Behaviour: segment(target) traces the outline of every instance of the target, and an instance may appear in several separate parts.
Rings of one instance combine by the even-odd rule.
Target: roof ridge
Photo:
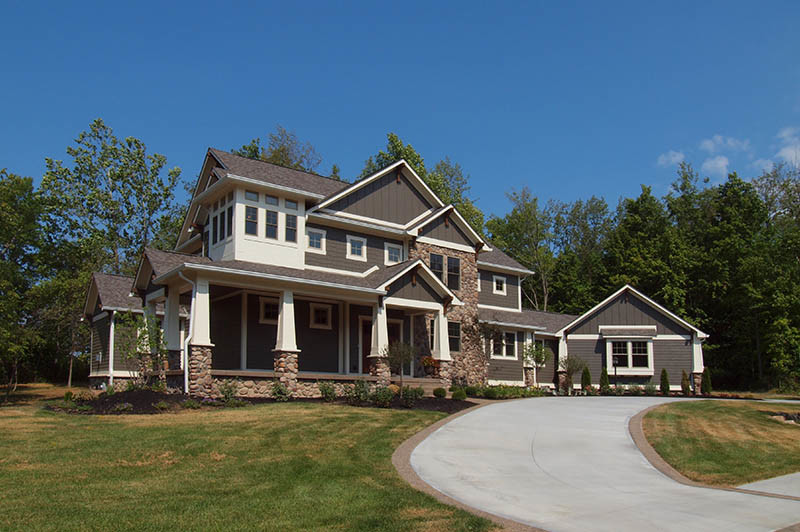
[[[97,272],[93,272],[93,275],[104,275],[109,276],[120,277],[128,279],[133,279],[134,277],[122,274],[108,273],[100,271],[95,271]]]
[[[522,311],[535,312],[564,316],[572,316],[576,317],[581,315],[576,315],[565,313],[553,311],[548,311],[535,309],[523,308]]]
[[[209,147],[209,149],[247,160],[257,162],[303,173],[313,176],[322,178],[347,185],[351,183],[348,182],[319,174],[302,169],[299,169],[254,158],[243,156],[229,151],[223,150],[217,148]]]

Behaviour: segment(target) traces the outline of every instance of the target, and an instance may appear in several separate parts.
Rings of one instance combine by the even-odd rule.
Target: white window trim
[[[450,334],[449,325],[452,323],[457,323],[459,326],[459,350],[451,350],[451,353],[460,353],[463,348],[463,336],[462,323],[459,321],[452,320],[447,320],[448,326],[448,345],[449,347],[450,338],[453,338]]]
[[[492,286],[493,294],[500,295],[507,295],[507,280],[506,276],[492,275]],[[501,279],[503,283],[503,287],[502,291],[497,289],[496,283],[497,284],[497,279]]]
[[[503,347],[501,355],[494,355],[495,340],[492,338],[490,347],[491,359],[500,360],[518,360],[519,356],[517,342],[518,344],[517,333],[514,331],[510,331],[502,330],[502,339]],[[505,334],[514,334],[514,340],[513,344],[514,350],[514,355],[513,357],[505,355],[505,349],[506,345],[505,340]]]
[[[276,320],[266,319],[264,316],[264,302],[271,302],[279,305],[279,299],[276,297],[265,297],[261,296],[263,297],[259,297],[259,324],[272,324],[277,325],[278,321],[276,318]]]
[[[351,235],[347,235],[346,238],[347,245],[346,254],[346,258],[352,260],[367,262],[367,238],[359,237]],[[362,252],[363,252],[361,256],[351,254],[351,242],[358,241],[362,243]]]
[[[403,261],[404,257],[404,253],[402,245],[385,242],[384,245],[384,265],[392,265],[397,264]],[[392,248],[399,250],[399,255],[400,259],[397,261],[390,261],[389,256],[389,249]],[[349,250],[349,244],[348,247]]]
[[[326,253],[326,249],[327,231],[323,229],[311,228],[307,228],[307,244],[306,251],[311,253],[315,253],[325,255]],[[321,248],[314,248],[310,246],[310,233],[316,233],[321,234]]]
[[[615,369],[613,363],[613,351],[612,346],[613,342],[627,342],[628,367],[616,367],[616,375],[633,376],[650,376],[654,375],[653,353],[653,340],[650,338],[644,338],[638,337],[625,339],[619,338],[607,339],[606,344],[606,366],[609,376],[613,376]],[[648,367],[631,367],[632,361],[632,342],[647,342]]]
[[[314,329],[319,329],[332,330],[332,305],[328,304],[313,303],[309,303],[309,328]],[[327,318],[327,323],[315,323],[314,321],[315,311],[320,309],[325,310]]]
[[[299,211],[299,202],[300,201],[287,198],[284,198],[284,208],[288,210],[295,211]],[[294,207],[289,206],[289,202],[295,203]]]

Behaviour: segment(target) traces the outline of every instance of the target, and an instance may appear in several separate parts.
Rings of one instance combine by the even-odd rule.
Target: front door
[[[362,373],[369,374],[369,356],[371,351],[372,335],[372,320],[361,320],[361,341]],[[402,322],[387,322],[388,339],[390,343],[401,341],[402,335]]]

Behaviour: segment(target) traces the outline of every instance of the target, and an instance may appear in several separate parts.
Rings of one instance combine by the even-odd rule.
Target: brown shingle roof
[[[578,316],[524,309],[522,312],[510,311],[503,311],[479,308],[479,320],[485,322],[491,322],[515,324],[525,326],[538,327],[542,327],[541,331],[552,334],[556,332],[574,320]]]
[[[132,290],[133,278],[125,276],[108,274],[97,272],[93,274],[93,279],[97,287],[100,303],[103,308],[110,308],[142,310],[141,299],[137,296],[129,296]]]
[[[331,195],[347,187],[348,183],[302,171],[284,167],[263,161],[244,157],[209,147],[209,152],[221,162],[227,172],[236,175],[262,181],[266,183],[272,184],[327,196]]]
[[[518,269],[522,269],[527,270],[527,268],[500,250],[495,244],[490,242],[489,244],[492,250],[487,252],[481,252],[478,257],[478,262],[491,264],[503,267],[503,266]]]

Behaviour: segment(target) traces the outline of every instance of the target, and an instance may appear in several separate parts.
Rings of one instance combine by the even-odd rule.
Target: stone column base
[[[369,357],[370,375],[377,377],[377,386],[388,386],[391,381],[391,374],[387,357]]]
[[[702,373],[692,373],[692,379],[694,387],[694,392],[697,396],[702,394]]]
[[[526,387],[531,387],[536,385],[535,372],[534,368],[526,367],[524,370],[524,382]]]
[[[558,389],[564,391],[568,394],[572,394],[572,390],[568,389],[568,374],[564,371],[557,371],[557,375]]]
[[[298,367],[298,355],[299,351],[285,351],[273,350],[274,360],[274,369],[277,380],[293,395],[297,392],[298,385],[297,381]]]
[[[452,385],[452,361],[439,361],[439,366],[438,375],[440,380],[443,387],[448,388]]]
[[[212,397],[213,393],[213,379],[211,375],[212,359],[212,345],[190,345],[189,368],[189,394],[194,396],[203,397]]]

